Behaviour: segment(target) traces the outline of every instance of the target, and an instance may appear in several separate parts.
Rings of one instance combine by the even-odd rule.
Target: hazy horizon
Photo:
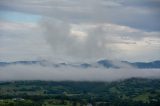
[[[106,59],[116,61],[142,62],[147,62],[156,60],[160,60],[160,1],[158,0],[0,0],[0,62],[17,61],[26,61],[43,60],[52,61],[56,63],[63,62],[67,63],[90,62],[95,62],[102,59]],[[38,79],[47,80],[47,78],[53,80],[99,80],[106,81],[124,79],[133,77],[156,78],[160,77],[160,69],[137,69],[130,67],[120,69],[94,68],[88,68],[86,69],[69,67],[57,68],[45,67],[34,65],[27,66],[23,65],[14,65],[12,66],[0,67],[0,80],[4,80],[11,79],[15,80],[28,79]]]

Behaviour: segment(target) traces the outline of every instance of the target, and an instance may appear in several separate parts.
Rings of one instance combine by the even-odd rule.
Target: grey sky
[[[0,59],[5,61],[24,60],[33,60],[39,58],[59,60],[76,61],[89,61],[101,59],[105,58],[112,59],[135,61],[147,61],[156,60],[160,59],[160,21],[160,0],[0,0]]]

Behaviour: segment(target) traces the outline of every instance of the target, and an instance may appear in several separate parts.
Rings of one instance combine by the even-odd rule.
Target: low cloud
[[[118,69],[114,69],[98,68],[83,68],[65,67],[56,68],[52,67],[44,67],[37,65],[29,65],[31,66],[23,65],[12,65],[14,66],[0,67],[0,79],[1,81],[16,80],[44,80],[63,81],[69,80],[74,81],[113,81],[125,79],[134,77],[143,78],[160,78],[160,70],[158,69],[136,69],[130,68]]]
[[[159,42],[159,37],[158,39],[159,32],[148,32],[132,28],[131,27],[114,24],[108,23],[91,23],[75,24],[64,21],[51,18],[43,18],[41,21],[40,27],[44,33],[46,40],[51,47],[53,51],[53,56],[58,57],[67,58],[75,60],[95,60],[102,59],[106,58],[111,60],[116,59],[122,60],[123,59],[127,59],[125,60],[132,59],[130,60],[137,59],[142,60],[146,59],[150,59],[151,54],[155,54],[151,57],[153,58],[155,56],[156,59],[160,57],[158,56],[159,52],[159,43],[155,43],[156,41]],[[146,56],[145,57],[142,55],[146,54]]]

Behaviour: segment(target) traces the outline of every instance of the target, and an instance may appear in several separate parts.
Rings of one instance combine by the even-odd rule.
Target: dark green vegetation
[[[160,102],[160,79],[147,79],[131,78],[133,79],[121,80],[123,81],[109,82],[78,82],[66,81],[62,82],[44,81],[23,81],[5,82],[1,82],[0,85],[0,106],[87,106],[88,103],[90,103],[94,106],[159,106]]]

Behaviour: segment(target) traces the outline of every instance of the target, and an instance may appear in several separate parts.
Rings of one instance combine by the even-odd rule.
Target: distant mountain
[[[160,67],[160,62],[159,60],[151,62],[136,62],[132,63],[127,61],[121,61],[117,62],[109,60],[100,60],[94,63],[82,63],[76,64],[60,63],[55,63],[43,60],[44,61],[23,61],[7,62],[0,62],[0,67],[3,67],[13,65],[39,65],[44,67],[48,66],[55,67],[63,67],[67,66],[72,67],[87,68],[92,67],[97,67],[112,68],[123,68],[123,67],[128,65],[129,66],[141,69],[151,68],[155,68],[159,69]]]
[[[40,60],[42,61],[21,61],[7,62],[0,62],[0,67],[3,67],[13,65],[36,65],[45,66],[43,67],[48,66],[59,67],[64,66],[68,66],[71,64],[61,63],[55,63],[44,60]]]
[[[148,62],[133,62],[133,63],[126,61],[121,61],[118,63],[122,63],[128,65],[132,67],[143,69],[148,68],[160,68],[160,60],[156,60],[158,61]],[[112,61],[108,60],[101,60],[97,62],[99,64],[107,68],[122,68],[120,67]]]
[[[14,62],[0,62],[0,66],[4,66],[13,65],[18,65],[19,64],[24,65],[28,65],[37,64],[41,64],[43,62],[41,61],[16,61]]]
[[[112,61],[108,60],[101,60],[97,62],[98,64],[104,67],[109,68],[121,68],[119,67],[114,64],[113,63]]]
[[[139,62],[131,63],[132,66],[139,68],[160,68],[160,61],[154,61],[152,62],[145,63],[143,62]]]

